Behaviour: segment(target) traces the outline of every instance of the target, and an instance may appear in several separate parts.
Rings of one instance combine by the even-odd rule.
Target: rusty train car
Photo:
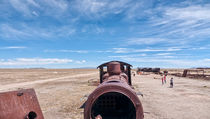
[[[142,105],[135,91],[132,87],[131,76],[131,69],[132,65],[129,64],[124,62],[118,61],[112,61],[100,65],[98,68],[100,72],[100,83],[96,89],[89,95],[84,108],[84,119],[142,119],[144,118],[143,109]]]
[[[136,73],[139,74],[139,72],[152,72],[156,74],[160,74],[160,68],[142,68],[138,67]]]

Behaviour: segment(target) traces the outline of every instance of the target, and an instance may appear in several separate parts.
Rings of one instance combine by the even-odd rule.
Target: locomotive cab
[[[131,78],[131,69],[132,65],[129,64],[121,61],[109,61],[111,62],[107,62],[103,64],[102,64],[96,68],[100,69],[99,70],[100,79],[100,83],[102,83],[104,79],[103,76],[109,72],[107,72],[108,70],[108,64],[112,62],[116,62],[120,63],[120,66],[121,72],[126,74],[128,78],[128,84],[131,85],[132,85]]]

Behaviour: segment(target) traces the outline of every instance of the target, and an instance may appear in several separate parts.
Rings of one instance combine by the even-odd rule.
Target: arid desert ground
[[[0,92],[4,92],[24,88],[34,88],[35,90],[45,119],[83,119],[83,109],[80,109],[80,107],[85,101],[90,93],[97,87],[96,83],[99,78],[98,70],[94,69],[0,69]],[[167,83],[162,86],[161,80],[161,76],[156,74],[150,74],[146,75],[136,75],[134,78],[132,75],[132,82],[136,92],[140,92],[144,95],[139,97],[143,106],[144,111],[145,119],[210,119],[210,81],[204,80],[192,79],[180,77],[174,77],[174,88],[169,88],[169,80],[172,76],[167,76]]]

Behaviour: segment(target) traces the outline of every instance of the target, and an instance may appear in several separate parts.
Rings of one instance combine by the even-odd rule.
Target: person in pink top
[[[166,74],[164,77],[164,81],[166,84]]]

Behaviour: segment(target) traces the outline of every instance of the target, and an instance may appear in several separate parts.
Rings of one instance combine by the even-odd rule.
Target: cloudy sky
[[[95,67],[104,62],[112,60],[118,60],[127,62],[131,64],[135,67],[156,67],[173,68],[210,67],[210,0],[119,0],[0,0],[0,68],[26,68],[35,67],[60,68]]]

